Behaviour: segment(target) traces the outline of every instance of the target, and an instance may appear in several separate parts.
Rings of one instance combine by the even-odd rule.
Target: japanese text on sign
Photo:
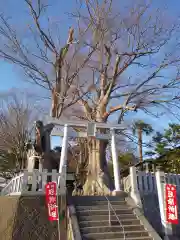
[[[58,219],[58,214],[57,197],[57,189],[56,182],[51,182],[47,183],[45,187],[46,195],[46,202],[48,210],[48,217],[50,221],[57,221]]]
[[[178,216],[177,203],[176,186],[171,184],[166,184],[165,187],[165,191],[166,207],[166,214],[167,222],[170,223],[174,224],[178,224]]]

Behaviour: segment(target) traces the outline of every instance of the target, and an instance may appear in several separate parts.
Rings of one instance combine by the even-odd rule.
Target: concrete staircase
[[[126,202],[124,197],[115,196],[108,197],[112,206],[120,220],[121,224],[119,222],[112,209],[111,212],[111,226],[109,226],[109,218],[108,203],[107,199],[103,196],[75,196],[71,198],[75,207],[76,213],[82,240],[99,240],[103,239],[110,240],[155,240],[155,238],[151,237],[148,232],[134,213],[132,207],[128,206]]]

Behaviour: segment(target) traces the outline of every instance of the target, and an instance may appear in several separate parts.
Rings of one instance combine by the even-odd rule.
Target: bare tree
[[[70,28],[67,40],[63,47],[55,43],[50,28],[44,29],[42,25],[41,18],[47,7],[40,1],[24,0],[29,8],[34,24],[30,28],[34,41],[35,52],[28,49],[3,15],[1,15],[0,35],[5,41],[0,50],[1,57],[21,67],[30,79],[44,88],[48,89],[51,93],[52,104],[51,115],[58,118],[63,114],[76,118],[89,121],[104,122],[111,120],[112,116],[116,116],[117,122],[121,123],[125,120],[125,116],[130,112],[135,114],[140,111],[157,116],[168,110],[174,113],[179,107],[179,44],[177,40],[179,33],[179,22],[175,22],[165,16],[163,11],[155,10],[153,4],[146,4],[140,0],[128,6],[118,4],[119,1],[105,0],[93,0],[77,1],[77,11],[71,14],[77,24],[75,28]],[[105,149],[108,144],[96,140],[88,141],[88,150],[90,154],[88,165],[91,172],[87,178],[85,189],[86,193],[93,184],[95,191],[99,191],[96,182],[99,178],[99,173],[104,172],[108,179],[107,164],[105,158]],[[53,75],[46,70],[51,68]]]
[[[31,140],[31,136],[33,125],[33,121],[35,117],[34,110],[33,106],[29,104],[23,99],[22,94],[19,98],[16,94],[9,93],[1,97],[0,123],[0,158],[1,160],[0,165],[1,171],[12,172],[18,172],[26,167],[26,145],[29,140]]]
[[[68,111],[76,117],[84,120],[100,122],[107,122],[112,116],[116,117],[118,123],[122,123],[129,112],[135,114],[139,111],[142,111],[153,116],[159,116],[164,112],[169,111],[175,115],[179,109],[179,99],[180,95],[179,88],[179,63],[180,59],[177,53],[179,50],[179,44],[176,38],[179,34],[179,22],[175,23],[168,19],[170,23],[163,17],[163,13],[157,9],[156,13],[150,4],[147,5],[140,3],[128,9],[123,8],[119,11],[116,4],[114,6],[115,1],[110,1],[86,0],[86,9],[83,8],[72,14],[72,17],[77,18],[79,30],[89,29],[86,31],[84,53],[87,49],[96,48],[87,64],[80,73],[78,77],[80,84],[83,80],[85,83],[78,91],[79,97],[84,92],[84,96],[77,102],[77,107],[69,108]],[[106,143],[93,140],[89,146],[89,152],[95,151],[95,154],[90,155],[89,164],[89,168],[96,174],[92,177],[98,179],[98,174],[102,169],[107,175],[106,168],[105,151]],[[85,189],[91,188],[92,182],[87,180],[87,185]],[[179,117],[177,113],[175,117]],[[171,76],[168,71],[171,71]]]
[[[91,50],[86,58],[82,60],[82,65],[79,67],[76,66],[76,60],[75,56],[79,55],[80,47],[80,42],[75,40],[74,30],[71,26],[67,35],[67,42],[61,47],[59,41],[59,36],[55,36],[56,39],[52,39],[54,34],[51,34],[51,25],[48,20],[48,25],[46,30],[43,29],[42,19],[48,7],[43,0],[37,1],[23,0],[27,6],[33,22],[28,24],[28,28],[27,32],[31,34],[31,39],[27,48],[26,42],[18,36],[17,32],[2,13],[0,16],[1,25],[0,26],[0,33],[3,42],[1,43],[0,56],[1,57],[16,65],[20,66],[30,81],[45,89],[50,91],[52,103],[51,110],[51,115],[58,118],[62,115],[63,110],[74,104],[79,99],[74,81],[75,81],[80,69],[82,69],[89,59],[95,49]],[[70,62],[66,61],[71,58]],[[78,44],[78,48],[74,46]],[[46,19],[49,19],[48,15]]]

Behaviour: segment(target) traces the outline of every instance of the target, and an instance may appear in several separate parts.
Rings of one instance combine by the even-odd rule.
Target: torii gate
[[[80,138],[93,137],[100,140],[111,140],[111,148],[113,164],[115,187],[115,191],[117,192],[121,191],[120,182],[120,171],[119,167],[117,151],[116,142],[116,136],[115,131],[116,129],[121,130],[125,130],[119,124],[103,123],[80,121],[74,121],[60,120],[55,118],[49,117],[47,117],[46,122],[48,124],[52,124],[55,126],[51,132],[51,136],[59,136],[63,137],[62,144],[61,156],[60,158],[59,173],[64,174],[62,175],[66,174],[67,158],[68,139],[69,137],[74,138]],[[87,129],[87,131],[85,132],[69,132],[69,127],[82,127]],[[110,130],[110,134],[101,134],[96,132],[97,128],[102,129],[108,129]],[[64,130],[62,133],[62,130],[57,128],[59,125],[60,129],[63,125]]]

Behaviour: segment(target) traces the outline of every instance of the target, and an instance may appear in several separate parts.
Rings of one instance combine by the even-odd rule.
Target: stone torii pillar
[[[118,157],[117,151],[116,138],[115,129],[112,128],[111,131],[111,150],[112,156],[114,175],[115,190],[118,192],[121,190],[120,187],[120,171]]]

